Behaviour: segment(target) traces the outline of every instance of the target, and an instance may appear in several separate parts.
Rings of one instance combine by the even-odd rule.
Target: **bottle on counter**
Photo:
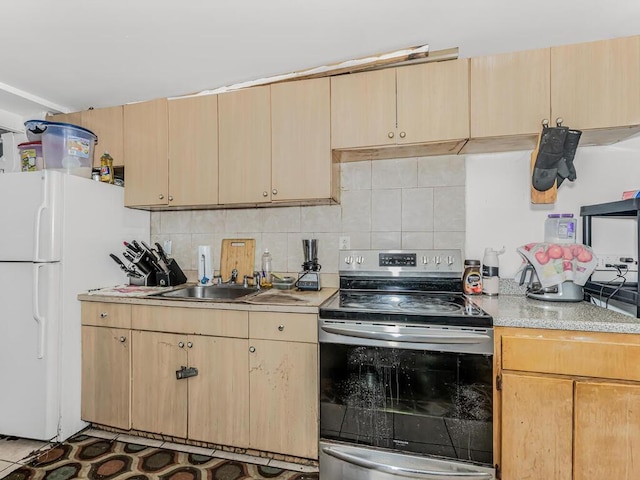
[[[498,295],[499,291],[499,264],[498,255],[504,253],[504,249],[497,251],[491,248],[486,248],[485,251],[482,264],[482,293],[486,295],[492,295],[490,296]]]
[[[483,290],[482,283],[481,263],[480,260],[475,260],[467,259],[464,263],[465,269],[463,275],[463,292],[468,295],[477,295],[481,294]]]
[[[261,265],[262,273],[262,286],[268,287],[272,287],[272,256],[267,248],[262,255]]]
[[[108,152],[104,152],[101,158],[100,181],[107,183],[114,184],[113,159]]]

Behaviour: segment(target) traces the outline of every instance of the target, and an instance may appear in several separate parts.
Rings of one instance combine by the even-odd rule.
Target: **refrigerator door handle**
[[[39,285],[40,269],[45,265],[41,264],[34,265],[33,286],[32,293],[33,291],[32,303],[33,317],[37,325],[37,358],[40,359],[44,358],[45,342],[45,336],[46,318],[40,314],[39,303]]]
[[[42,213],[49,207],[44,203],[38,207],[35,217],[35,226],[34,251],[34,255],[33,257],[35,262],[43,261],[40,257],[40,243],[41,229]]]

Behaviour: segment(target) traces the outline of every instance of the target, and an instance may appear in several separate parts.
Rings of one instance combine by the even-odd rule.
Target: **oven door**
[[[321,384],[320,389],[320,433],[323,444],[324,467],[321,461],[321,472],[323,480],[326,466],[339,461],[353,469],[375,476],[334,477],[339,478],[385,478],[402,463],[401,456],[408,458],[407,471],[393,474],[410,478],[489,478],[493,459],[492,415],[493,411],[493,330],[489,328],[395,325],[372,322],[352,322],[326,319],[319,322]],[[344,451],[345,446],[381,449],[395,458],[390,465],[380,461],[384,456],[380,454],[362,456],[362,452]],[[419,455],[442,459],[434,465],[424,465],[425,459]],[[421,459],[424,467],[416,468],[417,459]]]

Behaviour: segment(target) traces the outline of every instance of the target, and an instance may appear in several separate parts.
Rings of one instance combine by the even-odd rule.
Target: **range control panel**
[[[457,274],[461,276],[464,269],[461,249],[426,249],[424,250],[346,250],[340,251],[339,268],[339,273],[344,275],[365,274],[383,275],[436,274]]]

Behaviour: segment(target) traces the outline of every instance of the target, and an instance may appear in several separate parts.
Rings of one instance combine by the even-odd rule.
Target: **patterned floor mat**
[[[10,473],[4,480],[66,480],[75,479],[108,480],[233,480],[258,479],[289,480],[318,480],[318,474],[294,472],[276,468],[153,447],[149,447],[136,444],[105,440],[83,435],[79,435],[46,451],[24,466]]]

